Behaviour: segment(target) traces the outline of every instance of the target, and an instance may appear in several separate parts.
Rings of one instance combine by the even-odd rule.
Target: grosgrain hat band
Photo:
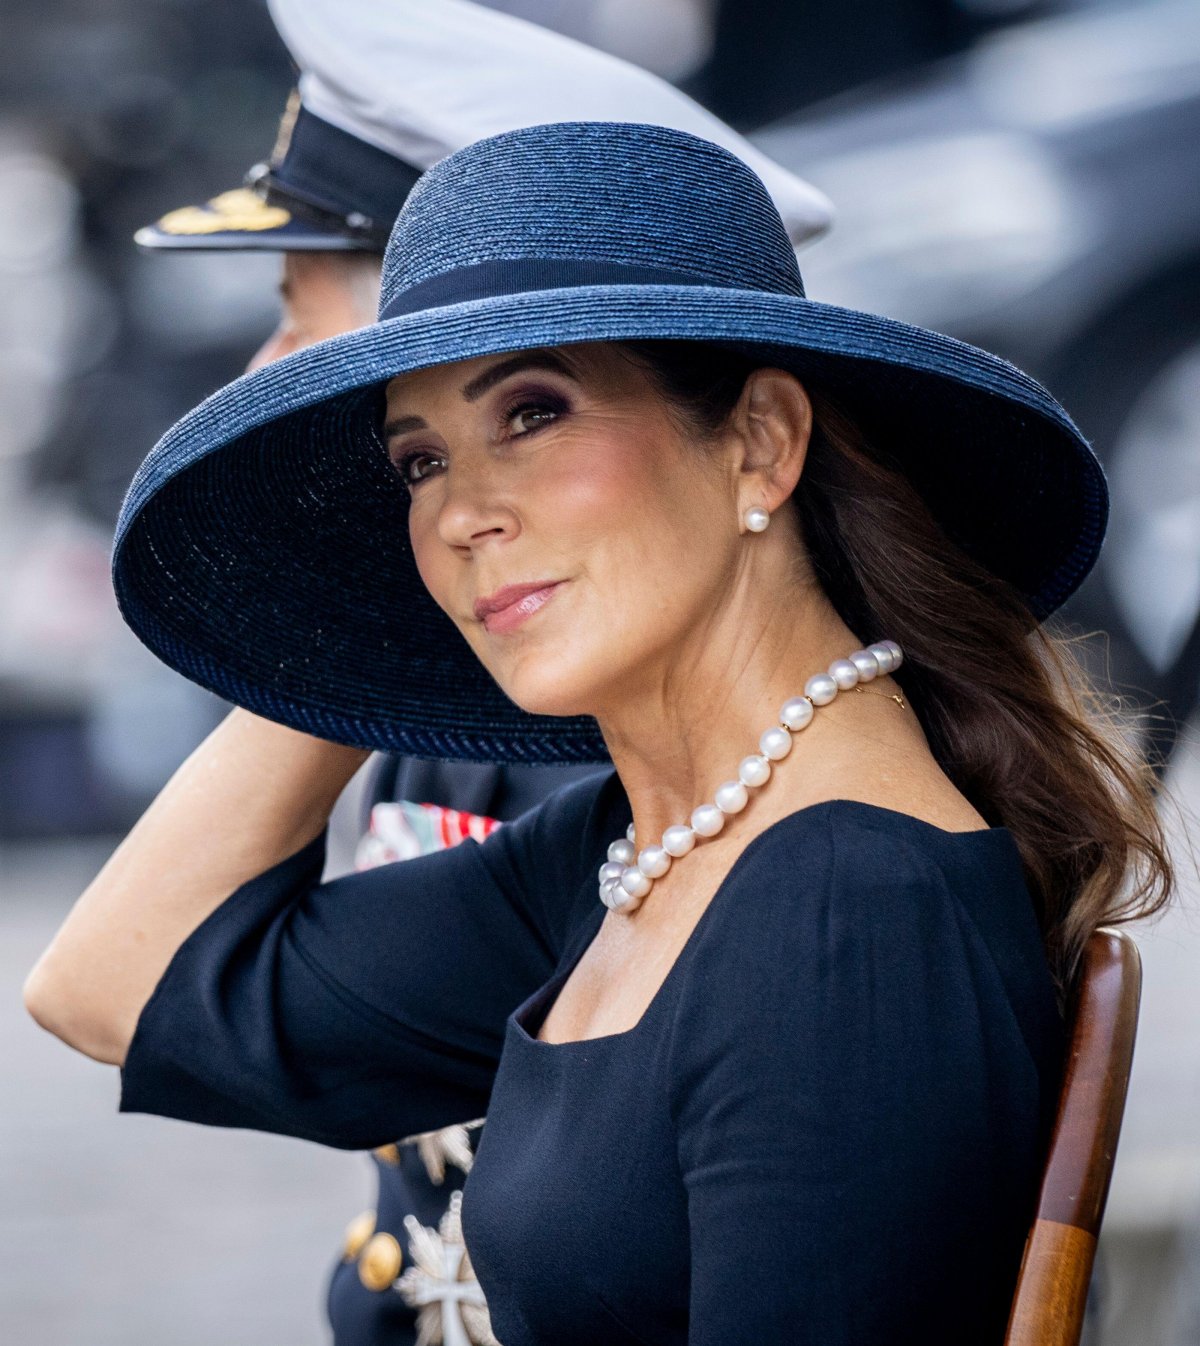
[[[492,261],[455,269],[427,279],[399,292],[379,309],[380,322],[431,309],[485,298],[596,285],[642,285],[710,286],[723,289],[747,288],[712,276],[668,268],[640,266],[584,259],[534,259]],[[790,293],[803,299],[803,285],[798,285]]]

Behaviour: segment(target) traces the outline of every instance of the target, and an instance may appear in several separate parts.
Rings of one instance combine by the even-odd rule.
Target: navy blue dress
[[[250,1127],[357,1150],[488,1114],[461,1210],[466,1242],[502,1346],[728,1346],[732,1343],[1000,1343],[1059,1079],[1063,1031],[1015,841],[1004,828],[953,834],[888,809],[840,800],[805,808],[775,823],[748,845],[705,910],[660,989],[634,1029],[588,1041],[550,1045],[535,1038],[550,1003],[602,923],[594,876],[607,845],[629,824],[629,804],[613,773],[575,784],[485,841],[321,884],[322,839],[236,890],[178,949],[141,1015],[122,1073],[121,1107],[216,1125]]]

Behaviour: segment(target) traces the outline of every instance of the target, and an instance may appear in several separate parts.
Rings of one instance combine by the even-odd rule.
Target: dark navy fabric
[[[662,267],[626,265],[614,262],[556,258],[500,261],[495,260],[442,272],[396,293],[379,312],[379,322],[427,309],[471,301],[481,295],[511,295],[578,286],[650,284],[675,285],[713,285],[710,276]],[[797,271],[795,280],[797,296],[803,297],[803,285]]]
[[[142,1014],[122,1074],[121,1109],[287,1133],[357,1149],[488,1113],[463,1205],[465,1239],[503,1346],[773,1343],[1000,1343],[1061,1070],[1063,1031],[1015,841],[1005,829],[952,834],[894,811],[840,800],[784,817],[748,845],[707,907],[649,1008],[631,1031],[559,1045],[535,1037],[547,1009],[604,919],[593,876],[607,845],[629,822],[628,803],[612,773],[574,785],[485,841],[320,885],[321,839],[240,888],[181,945]]]
[[[419,169],[378,147],[321,119],[300,105],[282,161],[272,165],[256,179],[267,201],[300,213],[311,212],[310,219],[330,233],[347,237],[366,250],[383,253],[395,218],[421,174]]]

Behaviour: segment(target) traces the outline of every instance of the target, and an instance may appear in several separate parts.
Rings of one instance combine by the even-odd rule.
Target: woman
[[[1145,769],[1089,723],[1067,652],[1037,625],[1076,588],[1097,555],[1105,517],[1104,478],[1076,428],[1046,392],[1006,363],[933,333],[807,301],[779,218],[750,170],[703,140],[649,126],[564,123],[495,137],[442,161],[410,197],[388,249],[380,323],[260,370],[213,397],[156,447],[133,484],[118,531],[114,581],[128,620],[163,658],[241,705],[182,769],[82,898],[29,981],[32,1012],[79,1050],[123,1066],[121,1107],[362,1147],[488,1114],[462,1210],[468,1248],[503,1343],[987,1342],[1001,1339],[1059,1077],[1063,997],[1089,931],[1158,905],[1170,881]],[[479,844],[319,885],[323,821],[368,745],[449,758],[614,763]],[[488,1341],[485,1313],[447,1288],[445,1316]]]

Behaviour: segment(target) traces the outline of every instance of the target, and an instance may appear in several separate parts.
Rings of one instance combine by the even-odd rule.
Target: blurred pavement
[[[60,842],[0,847],[0,1058],[3,1062],[0,1119],[0,1341],[16,1346],[313,1346],[329,1341],[321,1297],[348,1220],[373,1203],[373,1168],[367,1158],[302,1142],[241,1131],[220,1131],[151,1117],[117,1114],[118,1072],[73,1052],[40,1029],[24,1012],[19,986],[76,897],[107,857],[105,844]]]

